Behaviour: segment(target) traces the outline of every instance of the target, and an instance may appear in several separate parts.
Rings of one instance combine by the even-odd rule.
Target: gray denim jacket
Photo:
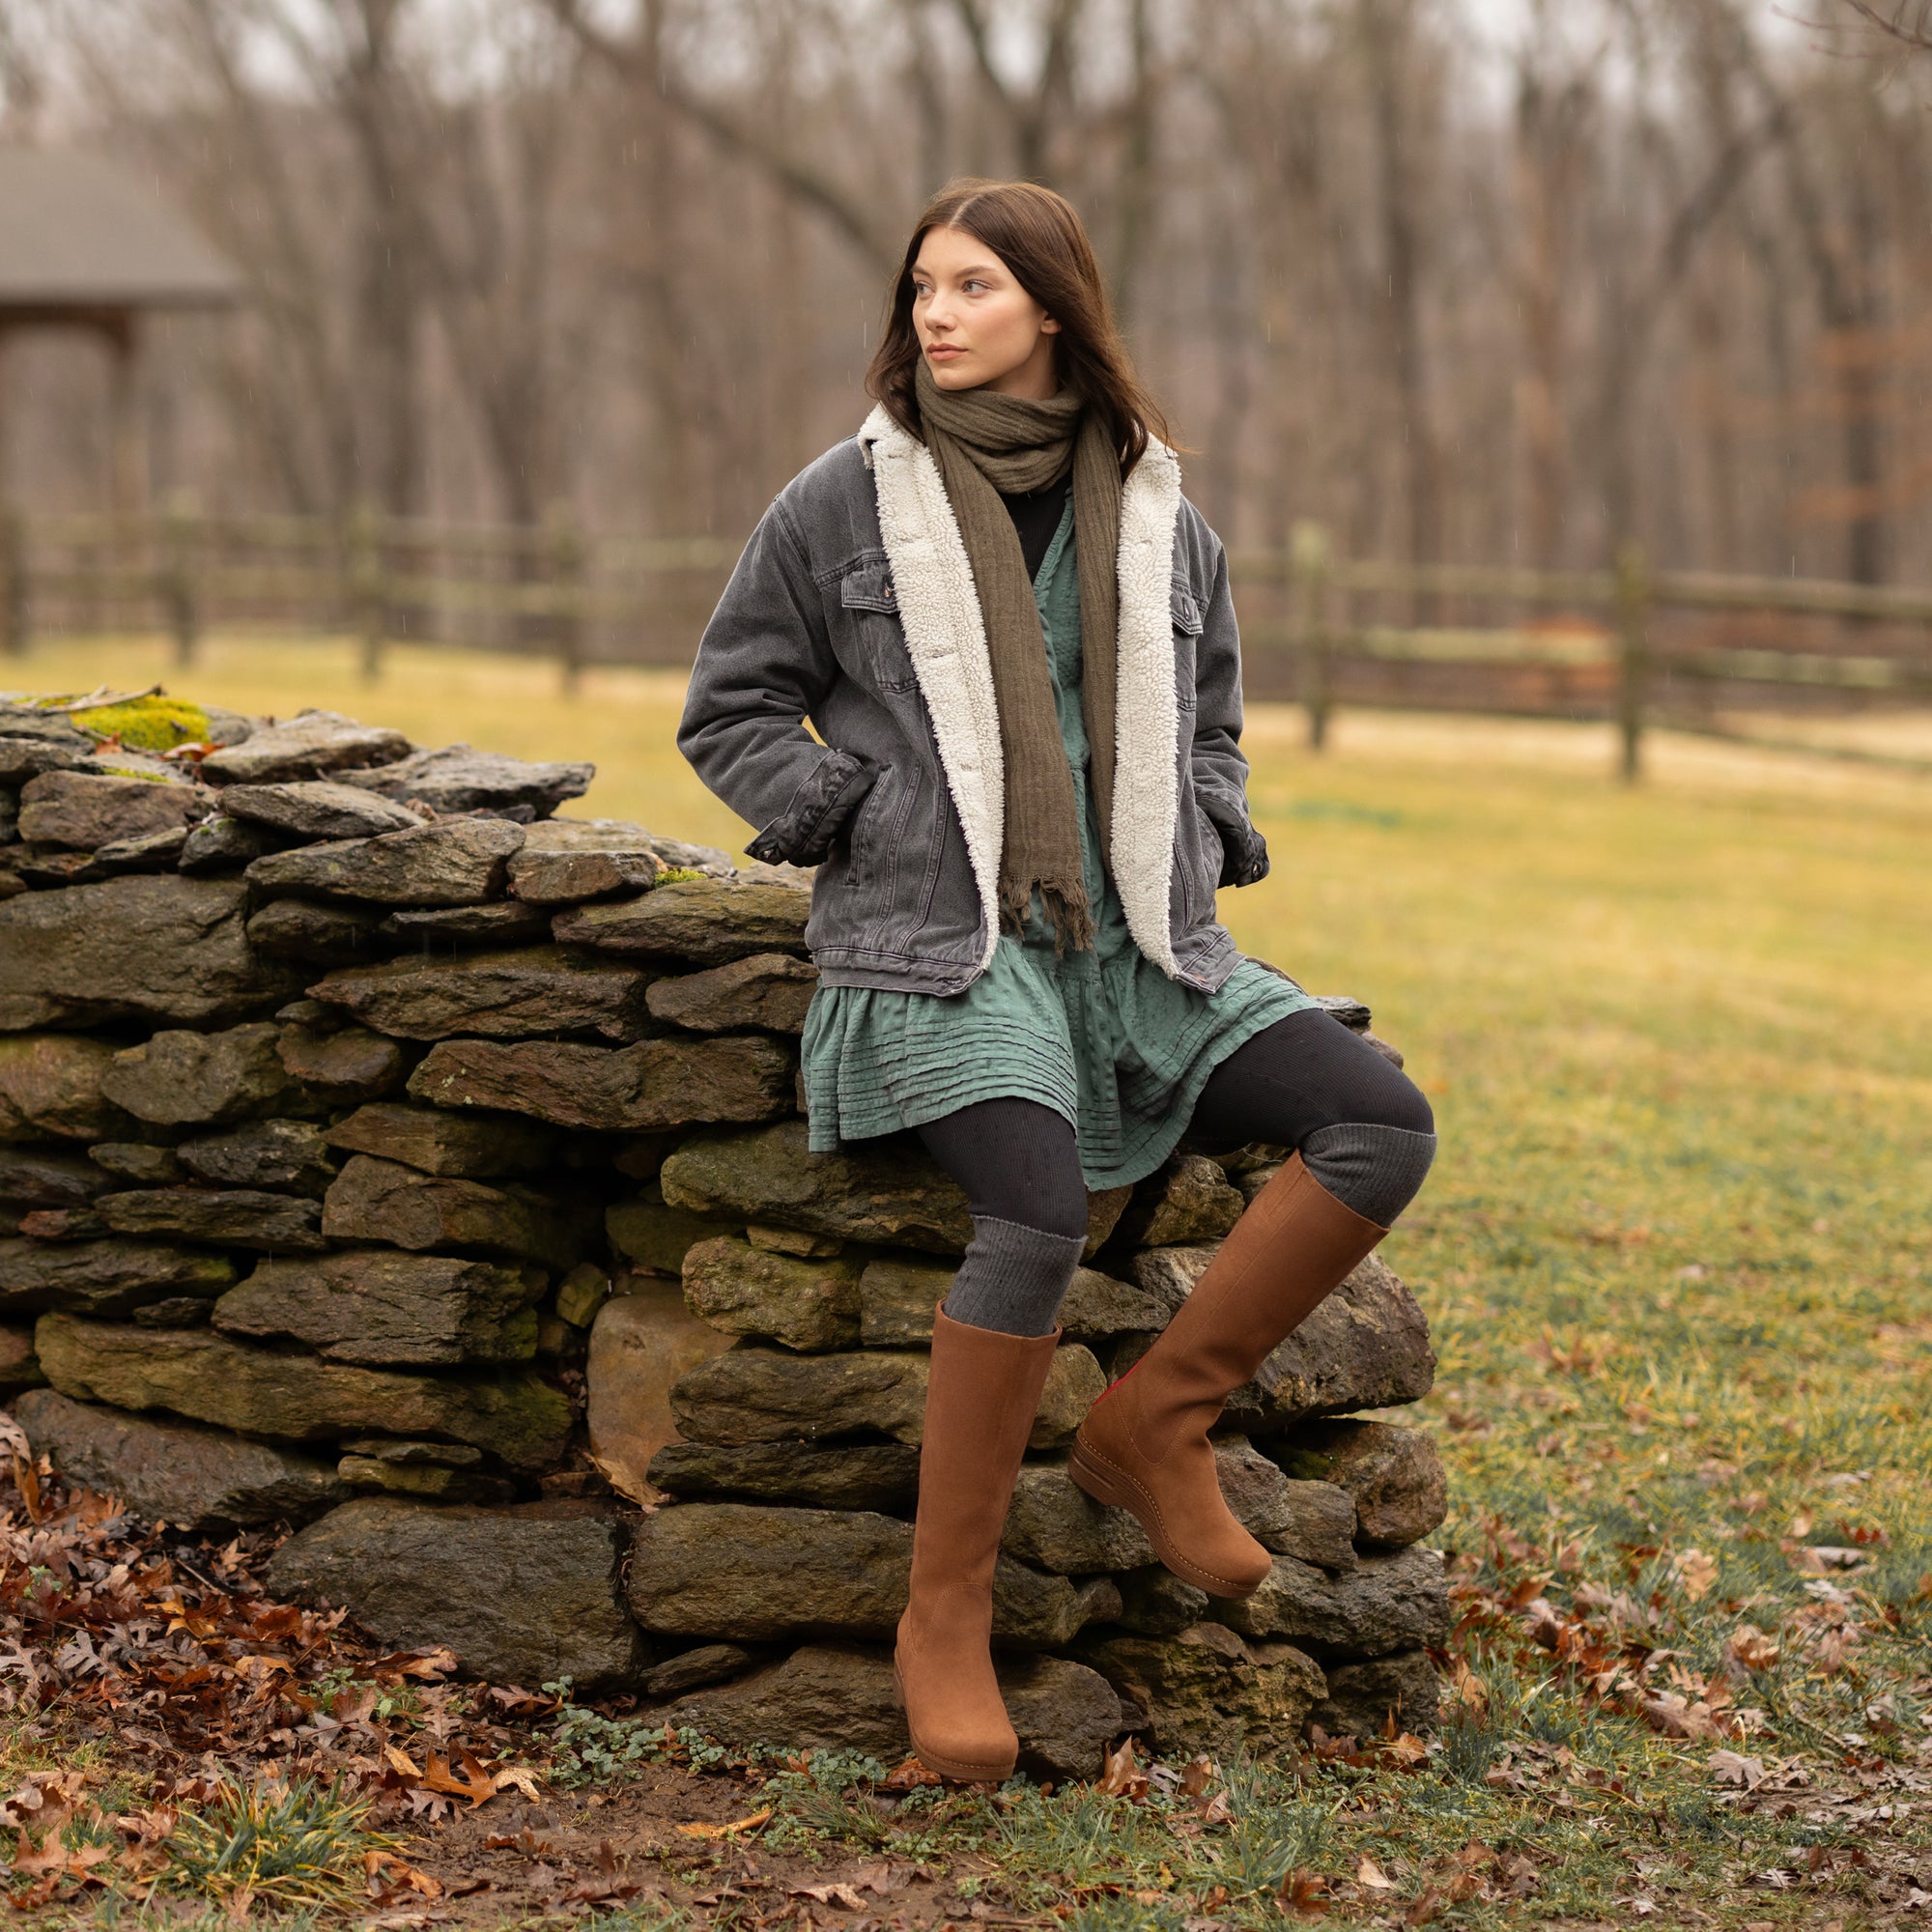
[[[992,959],[1003,811],[1003,761],[988,653],[967,554],[930,452],[876,408],[855,438],[839,442],[785,487],[754,530],[700,641],[677,743],[706,785],[758,831],[747,848],[754,859],[818,867],[805,937],[825,982],[948,995],[963,990]],[[1170,977],[1208,992],[1223,983],[1239,955],[1215,915],[1215,889],[1264,877],[1268,857],[1247,812],[1237,632],[1222,545],[1180,490],[1178,460],[1156,441],[1123,483],[1120,556],[1120,643],[1112,872],[1135,943]]]

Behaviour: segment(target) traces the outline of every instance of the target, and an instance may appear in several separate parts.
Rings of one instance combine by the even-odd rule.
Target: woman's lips
[[[925,352],[931,360],[952,359],[966,353],[961,347],[948,345],[932,345]]]

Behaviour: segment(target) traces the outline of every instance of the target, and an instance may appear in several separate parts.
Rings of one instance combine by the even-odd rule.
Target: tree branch
[[[1932,52],[1932,7],[1926,0],[1899,1],[1889,19],[1870,0],[1841,0],[1844,4],[1879,32],[1918,51]],[[1906,15],[1915,11],[1918,16],[1916,23],[1907,25]]]
[[[796,201],[824,216],[880,272],[890,272],[897,264],[899,252],[895,240],[882,229],[867,207],[839,185],[796,155],[786,152],[706,98],[679,84],[665,66],[646,60],[641,50],[608,34],[585,17],[581,0],[543,0],[553,16],[590,52],[634,84],[644,87],[667,106],[686,117],[729,152],[753,162]]]

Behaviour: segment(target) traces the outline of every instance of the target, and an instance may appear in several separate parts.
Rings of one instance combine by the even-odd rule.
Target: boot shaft
[[[1100,1399],[1109,1404],[1122,1397],[1133,1414],[1133,1435],[1139,1452],[1158,1461],[1181,1427],[1211,1429],[1229,1394],[1255,1376],[1274,1350],[1385,1236],[1387,1230],[1350,1210],[1318,1182],[1295,1154],[1261,1190],[1195,1284],[1187,1299],[1139,1363]]]
[[[940,1588],[951,1596],[962,1583],[986,1594],[990,1615],[990,1586],[1009,1505],[1061,1331],[1038,1337],[1019,1337],[954,1321],[937,1309],[922,1442],[913,1564],[913,1591]]]

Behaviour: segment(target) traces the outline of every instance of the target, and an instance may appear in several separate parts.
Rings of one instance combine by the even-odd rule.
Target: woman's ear
[[[1051,334],[1061,332],[1062,325],[1054,318],[1050,316],[1044,316],[1039,326],[1042,333]]]

